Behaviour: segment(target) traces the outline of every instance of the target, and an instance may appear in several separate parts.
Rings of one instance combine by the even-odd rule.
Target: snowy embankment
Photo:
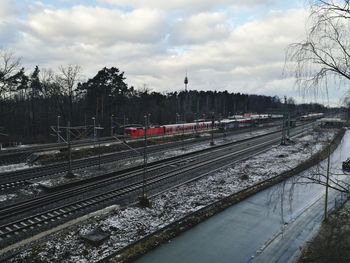
[[[20,163],[16,164],[6,165],[0,166],[0,173],[4,173],[14,171],[20,170],[27,169],[35,167],[39,167],[37,166],[31,166],[25,163]],[[7,194],[0,194],[0,202],[5,202],[5,201],[13,199],[17,197],[17,194],[13,193],[9,193]]]
[[[33,166],[31,166],[26,163],[20,163],[16,164],[6,165],[0,166],[0,173],[4,173],[14,171],[20,170],[27,169],[35,167],[37,167],[37,165]]]
[[[94,262],[163,227],[183,217],[188,214],[258,182],[265,180],[297,166],[323,147],[334,136],[335,130],[324,133],[315,132],[295,140],[295,143],[287,146],[277,146],[264,153],[259,154],[245,161],[227,166],[206,176],[201,179],[169,190],[151,198],[152,207],[143,209],[137,207],[115,208],[109,209],[108,213],[103,211],[82,223],[74,225],[65,230],[56,233],[42,241],[27,245],[13,260],[13,262],[24,261],[47,262]],[[81,239],[81,235],[96,229],[100,229],[111,236],[100,246],[94,247],[86,243]]]

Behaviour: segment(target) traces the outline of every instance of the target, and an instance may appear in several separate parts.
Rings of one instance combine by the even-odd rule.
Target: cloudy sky
[[[77,64],[82,66],[84,77],[88,78],[94,76],[98,70],[105,66],[115,66],[125,72],[128,84],[138,88],[146,86],[153,91],[165,92],[184,89],[183,81],[187,70],[189,79],[189,89],[241,92],[246,93],[285,96],[293,96],[300,102],[315,101],[313,97],[303,98],[294,86],[293,74],[284,71],[285,52],[288,45],[302,40],[305,35],[305,23],[307,16],[305,0],[286,1],[282,0],[84,0],[45,0],[41,1],[21,0],[0,0],[0,47],[13,50],[20,57],[29,73],[35,65],[56,70],[59,65]],[[342,91],[331,93],[330,99],[333,105],[338,103]],[[324,98],[318,98],[318,102],[325,103]]]

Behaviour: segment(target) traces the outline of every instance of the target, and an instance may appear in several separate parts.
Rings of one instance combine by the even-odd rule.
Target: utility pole
[[[195,137],[199,138],[200,137],[199,133],[198,129],[199,131],[198,117],[198,111],[196,114],[196,120],[195,133]]]
[[[330,162],[330,143],[328,146],[328,151],[327,166],[326,183],[325,201],[324,220],[325,221],[327,221],[328,217],[328,192],[329,178]]]
[[[57,143],[60,143],[60,117],[62,116],[58,115],[57,118]]]
[[[286,105],[287,99],[285,95],[284,97],[284,106],[283,117],[282,132],[281,145],[285,145],[286,143]]]
[[[114,115],[112,113],[111,118],[111,123],[110,121],[111,125],[110,124],[111,128],[110,126],[111,131],[111,136],[113,136],[113,119]]]
[[[71,163],[72,161],[71,148],[71,144],[70,127],[70,121],[68,121],[67,127],[66,132],[67,130],[67,135],[68,151],[68,159],[69,157],[68,164],[68,171],[66,175],[67,178],[71,178],[75,176],[74,175],[72,172],[72,167]]]
[[[84,128],[85,136],[87,136],[87,126],[86,113],[84,115]]]
[[[196,116],[196,136],[197,138],[200,137],[198,129],[199,129],[198,125],[199,111],[199,99],[197,99],[197,103]]]
[[[98,164],[98,168],[100,171],[101,167],[101,152],[100,145],[100,141],[98,142],[98,146],[99,154],[98,155],[99,159],[97,160],[99,160]]]
[[[93,146],[95,149],[96,137],[96,122],[95,117],[92,117],[93,123]]]
[[[101,142],[102,141],[98,140],[98,169],[101,169]],[[98,138],[98,130],[103,130],[104,128],[100,126],[100,123],[98,127],[95,127],[95,129],[97,140]]]
[[[139,199],[140,205],[146,207],[147,207],[150,205],[149,201],[147,197],[146,190],[146,185],[147,161],[147,133],[149,122],[150,113],[146,115],[144,115],[144,120],[145,124],[144,129],[144,159],[142,184],[142,195]]]
[[[124,113],[123,118],[123,135],[125,139],[125,132],[126,118]]]
[[[184,151],[185,150],[184,143],[184,138],[185,134],[184,136],[185,130],[185,122],[183,122],[182,129],[182,150]]]
[[[147,163],[147,139],[148,121],[148,117],[146,114],[144,117],[144,151],[144,163],[143,180],[142,193],[142,197],[145,197],[146,193],[145,194],[146,181]]]
[[[212,125],[211,129],[212,127],[211,136],[210,146],[211,146],[215,145],[214,140],[214,121],[215,123],[214,117],[214,113],[212,113],[212,123],[211,127]]]
[[[98,169],[100,170],[101,168],[101,147],[100,143],[101,144],[100,140],[98,140]],[[97,126],[95,130],[96,132],[96,138],[98,139],[98,130],[102,129],[104,128],[100,127],[100,124],[98,128]]]
[[[288,117],[287,128],[287,139],[291,138],[290,137],[290,112],[289,105],[287,101],[287,99],[285,96],[285,102],[287,110]]]
[[[290,121],[290,116],[289,107],[288,110],[288,117],[287,132],[287,137],[289,140],[290,136],[290,128],[291,128],[290,124],[291,120]]]

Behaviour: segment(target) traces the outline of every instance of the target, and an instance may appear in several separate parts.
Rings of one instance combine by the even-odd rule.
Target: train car
[[[126,137],[135,138],[141,137],[145,135],[143,127],[127,127],[129,128],[125,128],[125,133]],[[158,126],[156,127],[149,127],[147,130],[147,135],[150,136],[155,136],[164,134],[164,129],[162,126]]]
[[[221,120],[220,124],[219,125],[219,129],[222,131],[235,130],[233,129],[244,128],[249,127],[253,125],[253,119],[250,117],[244,117],[246,118],[232,119],[227,119]]]
[[[176,124],[172,124],[153,127],[148,128],[147,131],[147,135],[149,136],[166,135],[186,133],[186,134],[191,133],[200,132],[213,129],[212,128],[212,122],[210,121],[204,121],[200,122],[188,123]],[[127,127],[129,128],[125,128],[125,135],[128,137],[132,138],[136,138],[144,136],[144,128],[142,127]],[[219,125],[219,121],[215,121],[214,124],[214,129],[218,129]]]
[[[221,131],[225,131],[229,130],[238,129],[239,127],[239,120],[237,119],[223,119],[225,120],[221,120],[219,127],[219,128]]]
[[[322,118],[324,117],[324,113],[311,113],[306,115],[300,116],[300,120],[303,121],[313,120]]]
[[[245,118],[237,120],[239,121],[239,128],[243,128],[250,127],[253,125],[253,121],[252,118]]]
[[[271,114],[271,119],[275,120],[282,119],[283,118],[283,114]]]
[[[212,122],[210,121],[202,121],[200,122],[187,123],[177,124],[173,124],[165,125],[163,126],[165,130],[165,134],[170,134],[187,133],[191,133],[208,130],[212,128]],[[214,129],[218,129],[219,122],[215,120],[214,125]]]

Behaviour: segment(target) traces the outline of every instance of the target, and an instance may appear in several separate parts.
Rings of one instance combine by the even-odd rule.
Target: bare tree
[[[320,92],[325,91],[328,97],[328,88],[327,83],[329,79],[339,84],[345,80],[350,80],[350,31],[348,30],[350,25],[350,17],[349,0],[342,0],[338,1],[328,0],[310,0],[310,12],[307,37],[303,42],[292,44],[287,52],[287,59],[296,64],[295,76],[298,84],[302,92],[311,92],[318,96]]]
[[[81,67],[77,65],[69,65],[66,67],[60,66],[59,69],[59,75],[58,73],[57,79],[61,87],[64,94],[68,95],[69,101],[69,119],[71,122],[72,118],[73,104],[73,99],[75,91],[76,86],[79,81],[81,74]]]
[[[321,92],[328,97],[328,84],[331,80],[332,88],[350,80],[350,33],[349,29],[350,23],[350,0],[309,0],[310,6],[310,14],[308,22],[308,33],[306,39],[299,43],[295,43],[290,46],[287,52],[287,58],[295,68],[294,75],[301,92],[305,93],[312,93],[316,96],[319,96]],[[327,167],[318,165],[315,171],[303,177],[302,183],[314,183],[326,186],[326,200],[329,187],[340,192],[349,193],[349,184],[342,176],[342,170],[337,174],[333,174],[329,172],[329,156]]]
[[[12,51],[0,49],[0,98],[3,98],[7,96],[11,91],[11,86],[17,82],[17,77],[20,70],[20,63],[21,59],[16,57]]]

